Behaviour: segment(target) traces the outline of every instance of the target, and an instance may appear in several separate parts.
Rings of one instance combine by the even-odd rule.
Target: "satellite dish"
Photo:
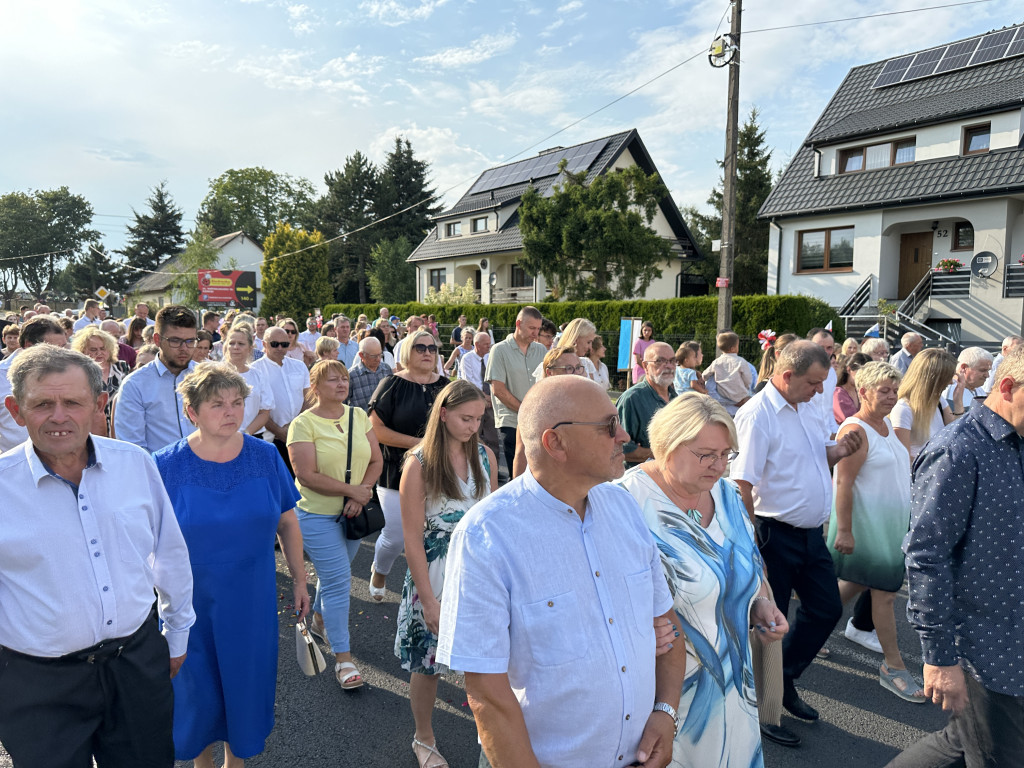
[[[998,257],[993,253],[986,250],[975,255],[971,262],[971,271],[973,276],[981,278],[987,278],[994,274],[998,265]]]
[[[709,62],[713,67],[718,68],[724,67],[731,63],[736,55],[738,48],[733,37],[729,34],[725,34],[715,39],[710,48],[708,56]]]
[[[488,282],[492,287],[496,286],[498,278],[496,272],[491,272],[488,278]]]

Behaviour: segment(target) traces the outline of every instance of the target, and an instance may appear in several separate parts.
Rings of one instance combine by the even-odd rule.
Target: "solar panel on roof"
[[[607,138],[594,141],[568,148],[556,150],[507,165],[485,171],[470,189],[468,194],[476,194],[551,176],[557,173],[558,165],[562,159],[567,159],[567,171],[576,172],[589,167],[593,161],[607,145]]]
[[[1019,27],[1015,38],[1008,48],[1003,58],[1008,58],[1024,54],[1024,27]]]
[[[948,46],[946,54],[936,69],[936,74],[950,71],[967,66],[979,45],[981,38],[974,39],[953,44]]]
[[[933,73],[946,50],[946,46],[917,54],[914,59],[913,63],[906,71],[902,79],[904,81],[927,76]]]
[[[887,61],[872,87],[877,88],[896,83],[900,81],[914,59],[914,55],[911,55]]]
[[[1002,58],[1014,37],[1016,30],[1012,29],[997,32],[984,37],[970,62],[971,66],[984,63]]]

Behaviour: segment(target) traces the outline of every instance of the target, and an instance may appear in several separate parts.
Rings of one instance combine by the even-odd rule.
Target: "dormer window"
[[[485,216],[482,217],[474,218],[471,221],[471,233],[482,233],[488,231],[488,218]]]
[[[844,149],[839,151],[838,173],[843,174],[913,163],[916,155],[916,139],[912,137],[895,141]]]
[[[990,148],[991,127],[989,123],[967,127],[964,131],[963,150],[964,155],[982,154],[988,152]]]
[[[459,221],[447,223],[445,226],[445,237],[452,237],[461,236],[461,228],[462,222]]]

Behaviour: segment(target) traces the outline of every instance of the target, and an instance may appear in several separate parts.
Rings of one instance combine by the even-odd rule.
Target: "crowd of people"
[[[42,304],[4,319],[0,388],[0,739],[18,768],[132,764],[170,766],[175,758],[211,768],[219,741],[228,768],[262,752],[274,724],[278,647],[275,537],[292,580],[295,614],[334,656],[333,675],[343,692],[365,685],[349,639],[352,564],[364,536],[377,533],[368,577],[371,600],[387,600],[387,577],[404,551],[407,567],[399,601],[393,653],[409,676],[413,753],[421,768],[447,767],[431,721],[441,673],[462,672],[481,743],[480,766],[763,766],[763,740],[799,747],[781,713],[812,722],[820,717],[796,686],[853,602],[845,637],[879,655],[878,684],[908,704],[932,701],[950,712],[948,726],[904,751],[891,766],[1016,766],[1024,749],[1024,570],[1021,566],[1024,477],[1024,338],[1009,335],[997,357],[971,346],[955,357],[908,332],[893,355],[882,338],[847,339],[838,349],[830,328],[791,334],[762,330],[759,366],[741,357],[738,334],[721,332],[710,364],[696,340],[672,347],[646,322],[631,351],[628,389],[611,393],[605,346],[592,321],[578,317],[559,328],[533,307],[522,307],[507,335],[462,315],[449,336],[432,315],[318,318],[260,317],[163,306],[152,320],[146,304],[120,322],[90,299],[77,318],[59,317]],[[921,636],[924,680],[906,665],[897,640],[895,596],[909,579],[908,620]],[[306,558],[316,575],[312,598],[307,587]]]

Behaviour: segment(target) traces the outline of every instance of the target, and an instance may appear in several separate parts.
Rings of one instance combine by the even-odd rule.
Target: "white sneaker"
[[[857,629],[852,623],[852,617],[848,622],[845,629],[845,637],[851,641],[860,645],[868,650],[878,653],[883,653],[882,647],[878,639],[877,632],[873,630],[869,632]]]

